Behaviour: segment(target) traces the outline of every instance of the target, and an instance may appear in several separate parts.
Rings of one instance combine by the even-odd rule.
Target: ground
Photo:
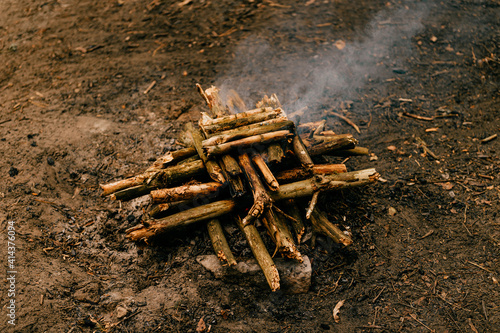
[[[499,76],[500,4],[497,0],[410,1],[284,0],[210,1],[68,0],[4,0],[0,14],[0,183],[1,259],[7,273],[1,285],[2,305],[0,324],[1,332],[103,332],[107,323],[108,332],[195,332],[201,317],[213,332],[500,332],[500,226],[499,139],[481,141],[500,132]],[[354,157],[344,162],[349,170],[375,167],[385,181],[369,187],[323,196],[320,200],[334,222],[352,231],[354,244],[344,249],[319,237],[314,249],[308,241],[300,249],[312,259],[312,285],[308,294],[290,295],[255,286],[225,284],[195,262],[196,255],[213,253],[202,223],[164,242],[141,248],[125,239],[124,230],[138,222],[142,208],[100,197],[99,185],[140,172],[164,152],[179,148],[176,138],[185,121],[195,121],[206,108],[194,85],[236,89],[250,106],[266,94],[276,93],[289,113],[305,108],[301,121],[327,119],[328,128],[339,133],[351,133],[374,154],[369,157]],[[238,231],[226,221],[238,258],[251,256]],[[324,115],[329,109],[341,113],[360,126],[360,133],[338,118]],[[15,270],[15,297],[10,297],[9,263]],[[343,299],[339,323],[333,322],[332,309]],[[9,324],[9,300],[15,300],[15,326]],[[15,254],[7,239],[15,232]],[[424,153],[421,138],[431,152]]]

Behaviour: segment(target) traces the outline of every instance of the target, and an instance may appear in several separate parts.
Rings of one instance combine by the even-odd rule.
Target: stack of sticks
[[[127,230],[129,240],[146,242],[155,236],[205,220],[215,252],[224,265],[233,266],[237,262],[229,246],[219,218],[232,219],[243,233],[272,290],[280,289],[279,273],[255,225],[263,225],[282,256],[302,262],[303,258],[297,247],[306,229],[305,222],[309,221],[314,232],[323,234],[346,246],[352,244],[350,236],[328,220],[325,213],[315,207],[320,193],[365,185],[375,182],[380,176],[374,169],[347,172],[345,164],[314,164],[312,157],[324,155],[348,156],[368,154],[368,149],[356,146],[358,141],[349,134],[338,135],[329,131],[324,131],[324,122],[309,123],[298,126],[288,119],[275,94],[258,102],[255,109],[247,110],[238,95],[233,92],[226,106],[221,101],[218,88],[214,87],[204,90],[197,84],[199,91],[210,109],[210,114],[203,113],[198,125],[188,124],[185,132],[187,148],[167,153],[144,172],[134,177],[102,185],[103,195],[118,200],[128,200],[149,194],[151,203],[142,223]],[[306,207],[301,208],[299,198],[311,198]]]

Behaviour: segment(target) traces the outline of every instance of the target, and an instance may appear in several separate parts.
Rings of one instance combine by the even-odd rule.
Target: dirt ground
[[[1,286],[1,332],[195,332],[201,317],[212,332],[500,332],[500,179],[499,139],[480,141],[500,131],[499,86],[500,4],[499,0],[399,1],[303,0],[192,1],[86,0],[2,0],[0,8],[0,182],[1,261],[6,273]],[[222,283],[196,262],[195,256],[214,252],[202,223],[152,247],[140,248],[125,239],[124,230],[140,221],[142,210],[133,204],[102,199],[98,185],[138,173],[165,152],[180,147],[175,138],[186,121],[195,121],[206,107],[194,88],[196,83],[236,89],[250,106],[266,94],[276,93],[289,113],[308,105],[301,121],[324,119],[324,110],[339,111],[360,126],[360,134],[338,118],[326,117],[328,128],[339,133],[351,133],[374,154],[370,157],[353,157],[345,162],[349,170],[375,167],[385,180],[369,187],[322,196],[320,204],[327,208],[331,220],[353,232],[354,245],[344,249],[319,237],[315,249],[308,241],[299,248],[312,259],[313,277],[310,292],[293,296],[254,286]],[[239,259],[252,256],[236,229],[232,243]],[[9,221],[15,221],[15,261],[9,262],[8,237]],[[9,264],[14,264],[16,297],[9,297]],[[15,299],[15,326],[8,323],[10,299]],[[343,299],[339,324],[333,321],[332,310]],[[419,137],[436,156],[425,153]],[[119,311],[128,311],[126,316],[118,320]]]

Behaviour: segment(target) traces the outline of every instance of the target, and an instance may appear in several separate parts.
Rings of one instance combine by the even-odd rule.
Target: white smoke
[[[412,51],[411,39],[423,28],[422,20],[427,16],[428,6],[418,5],[413,8],[405,7],[391,10],[385,9],[377,14],[365,28],[356,42],[345,42],[345,47],[340,43],[321,44],[313,50],[314,54],[306,56],[278,51],[263,39],[251,37],[241,42],[235,53],[235,59],[230,70],[217,80],[216,85],[220,87],[223,96],[231,89],[236,90],[250,107],[265,94],[277,93],[287,112],[292,112],[307,106],[311,109],[326,98],[348,100],[353,98],[357,92],[361,91],[368,80],[384,80],[396,75],[392,69],[404,66],[405,61]]]

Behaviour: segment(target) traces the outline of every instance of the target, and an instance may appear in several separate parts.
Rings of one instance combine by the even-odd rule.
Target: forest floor
[[[482,140],[500,132],[500,1],[494,0],[407,1],[287,0],[206,1],[68,0],[4,0],[0,14],[0,215],[1,261],[7,271],[14,267],[16,296],[9,297],[9,272],[2,281],[0,328],[1,332],[195,332],[201,317],[212,332],[500,332],[500,139]],[[194,85],[235,89],[250,107],[265,94],[277,93],[287,113],[308,107],[301,121],[327,119],[327,128],[339,133],[351,133],[374,154],[368,157],[354,157],[344,162],[349,170],[375,168],[387,182],[321,197],[332,221],[352,231],[354,244],[343,249],[319,237],[314,249],[308,241],[299,248],[312,259],[312,286],[307,293],[294,295],[220,281],[196,262],[196,256],[213,252],[206,230],[201,224],[162,243],[143,248],[125,239],[124,230],[136,224],[143,212],[132,203],[121,203],[100,197],[99,185],[138,173],[167,151],[181,148],[176,139],[185,122],[196,121],[206,108]],[[237,258],[252,256],[236,228],[224,220]],[[327,110],[338,111],[360,126],[360,133],[338,118],[324,116]],[[15,326],[9,323],[9,300],[15,300]],[[333,321],[332,310],[343,299],[339,324]],[[9,243],[9,225],[15,232],[15,254]],[[434,155],[424,153],[420,138]],[[128,311],[126,316],[118,320],[119,311]]]

